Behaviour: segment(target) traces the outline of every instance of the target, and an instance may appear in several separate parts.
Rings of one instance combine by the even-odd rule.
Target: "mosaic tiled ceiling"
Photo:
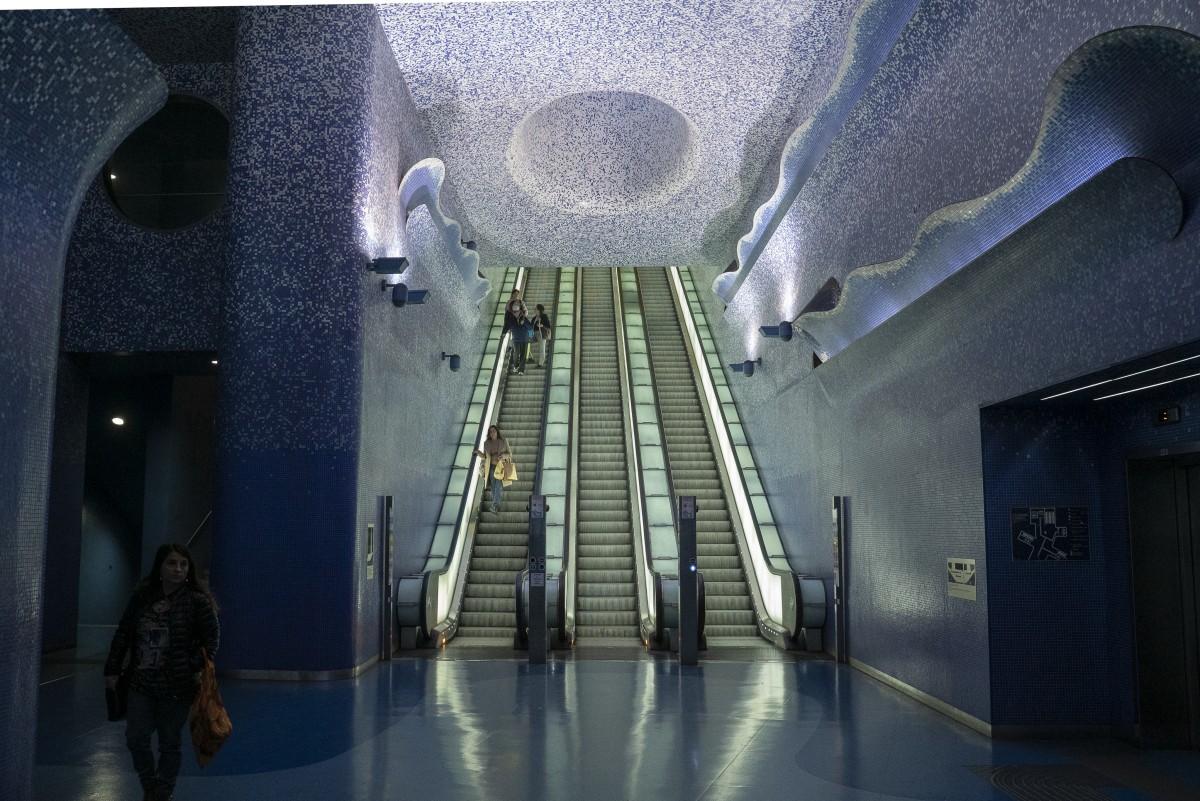
[[[727,0],[723,2],[617,2],[407,3],[377,5],[381,21],[458,200],[460,220],[489,264],[605,265],[726,264],[734,255],[737,240],[749,230],[754,212],[775,190],[783,144],[828,92],[836,77],[859,0]]]

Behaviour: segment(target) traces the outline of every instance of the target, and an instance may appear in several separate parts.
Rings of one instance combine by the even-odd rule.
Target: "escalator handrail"
[[[582,302],[582,281],[579,271],[573,271],[570,280],[573,288],[572,315],[571,401],[568,423],[570,429],[566,481],[566,495],[564,513],[564,549],[560,592],[563,624],[562,639],[573,645],[575,637],[575,581],[577,570],[575,555],[577,551],[578,524],[576,518],[578,511],[578,470],[580,422],[580,381],[582,342],[581,306]],[[555,325],[560,321],[559,310],[556,304]],[[559,300],[562,297],[560,276]]]
[[[641,634],[645,643],[658,636],[662,611],[652,590],[654,586],[653,553],[651,531],[645,485],[642,481],[641,448],[634,392],[633,370],[628,349],[628,334],[625,325],[628,316],[624,314],[624,295],[621,287],[620,270],[614,269],[612,273],[613,307],[620,375],[623,379],[621,393],[624,419],[628,434],[626,441],[626,453],[632,485],[631,502],[637,509],[631,520],[641,530],[635,532],[635,562],[635,575],[637,580]],[[670,467],[664,471],[670,489]],[[660,447],[666,449],[660,426]],[[645,339],[645,322],[643,313],[642,330]]]
[[[543,368],[544,372],[543,379],[544,383],[541,410],[541,429],[539,433],[539,446],[536,450],[532,495],[541,495],[542,473],[546,443],[546,435],[554,351],[553,348],[547,348],[546,364]],[[527,558],[526,565],[518,573],[515,580],[516,614],[516,626],[519,638],[523,634],[525,627],[522,589],[528,578],[529,570]],[[564,517],[563,565],[566,565],[568,547]],[[557,306],[559,279],[556,279],[552,293],[555,298],[555,313],[557,317]],[[563,638],[564,634],[560,629],[559,638]],[[570,477],[568,468],[568,483]]]
[[[699,340],[696,317],[708,325],[701,307],[694,316],[678,267],[668,267],[667,273],[671,296],[679,316],[686,346],[693,363],[694,373],[700,377],[702,405],[709,425],[718,442],[718,458],[722,460],[724,469],[717,470],[738,514],[729,515],[741,545],[749,552],[754,569],[745,571],[760,629],[768,638],[779,642],[792,640],[797,633],[786,624],[782,607],[774,613],[769,609],[757,565],[762,564],[768,573],[786,582],[781,593],[786,593],[796,577],[789,565],[779,565],[763,540],[762,530],[745,484],[740,460],[729,438],[729,424],[717,399],[709,369],[707,357]]]
[[[639,611],[639,627],[644,642],[648,642],[649,633],[654,630],[655,606],[646,581],[646,557],[649,534],[649,527],[642,484],[636,420],[633,408],[632,377],[625,332],[619,269],[611,267],[609,275],[614,331],[615,349],[618,362],[618,382],[622,405],[622,420],[626,432],[625,441],[628,480],[632,486],[629,494],[631,507],[630,523],[638,529],[634,532],[634,544],[641,543],[641,548],[634,547],[635,573]]]
[[[424,573],[428,574],[426,606],[434,608],[428,634],[445,643],[456,633],[470,559],[470,550],[473,546],[476,519],[474,513],[487,484],[479,480],[482,458],[473,453],[470,459],[467,483],[462,495],[463,501],[457,514],[453,538],[446,555],[429,554]],[[474,441],[477,450],[481,450],[499,406],[504,373],[504,362],[511,334],[505,331],[499,338],[492,366],[492,375],[484,407]],[[453,569],[454,574],[451,580],[445,615],[440,609],[442,577],[449,575]],[[522,289],[528,274],[525,268],[518,268],[513,289]],[[504,298],[501,293],[499,319],[502,327]],[[430,562],[439,559],[443,561],[440,567],[431,566]]]
[[[673,484],[673,476],[668,462],[668,469],[666,473],[669,495],[673,500],[671,507],[672,519],[677,533],[679,529],[677,502],[678,497]],[[662,416],[661,405],[656,404],[656,412],[655,417],[660,436],[660,440],[663,444],[664,456],[668,456],[666,430]],[[646,310],[644,296],[641,290],[641,284],[639,280],[638,302],[642,312],[643,325],[646,332],[647,351],[652,360],[650,352],[650,336],[645,322],[646,318]],[[659,397],[658,382],[655,371],[651,369],[651,380],[654,390],[655,398]]]
[[[543,378],[544,383],[543,390],[541,414],[541,430],[539,434],[540,447],[536,450],[532,495],[540,494],[542,479],[542,469],[546,432],[551,380],[551,376],[553,360],[553,349],[548,348]],[[558,281],[556,279],[553,292],[557,307]],[[535,337],[540,335],[535,327]]]

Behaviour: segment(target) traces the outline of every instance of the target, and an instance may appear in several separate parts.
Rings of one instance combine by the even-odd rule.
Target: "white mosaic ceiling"
[[[467,237],[477,240],[484,263],[567,266],[710,265],[727,263],[734,257],[736,241],[750,229],[754,212],[775,189],[783,144],[801,121],[811,114],[834,81],[858,0],[728,0],[724,2],[618,2],[404,3],[377,5],[382,23],[458,202],[455,211]]]

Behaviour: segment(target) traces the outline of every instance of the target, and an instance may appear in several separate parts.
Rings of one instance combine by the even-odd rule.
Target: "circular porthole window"
[[[215,213],[225,202],[228,164],[229,124],[223,113],[205,100],[186,95],[170,95],[164,107],[129,136],[117,149],[105,165],[103,179],[110,198],[119,211],[135,223],[152,229],[173,230],[198,223]]]

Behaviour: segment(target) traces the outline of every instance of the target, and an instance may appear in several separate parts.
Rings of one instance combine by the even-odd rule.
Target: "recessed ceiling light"
[[[1200,373],[1194,373],[1188,375],[1140,387],[1095,398],[1094,400],[1098,401],[1127,394],[1165,385],[1179,381],[1200,377]]]
[[[212,365],[216,365],[218,364],[218,360],[214,359],[210,361]]]
[[[1141,370],[1114,378],[1102,381],[1042,398],[1043,401],[1048,400],[1114,382],[1119,381],[1149,372],[1200,358],[1200,354],[1196,354],[1185,358]],[[1116,394],[1103,397],[1113,397],[1118,394],[1125,394],[1123,393],[1114,393]],[[1156,384],[1150,386],[1157,386],[1162,384]],[[1127,390],[1130,392],[1138,390]],[[1097,401],[1103,398],[1096,398]]]
[[[112,417],[112,423],[117,426],[124,426],[125,422],[124,418],[120,417]]]

